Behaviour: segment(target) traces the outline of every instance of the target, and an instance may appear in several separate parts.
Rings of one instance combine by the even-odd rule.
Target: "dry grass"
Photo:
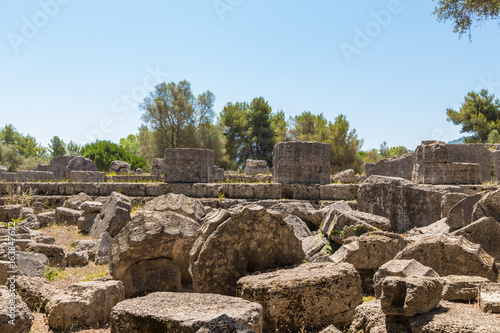
[[[55,237],[55,244],[63,247],[65,251],[73,251],[72,243],[78,240],[91,239],[89,236],[78,232],[77,226],[73,226],[53,224],[53,225],[39,229],[39,231],[43,232],[49,236]]]
[[[47,316],[43,313],[34,313],[35,319],[32,327],[30,333],[60,333],[61,331],[51,329],[48,324]],[[74,332],[83,333],[109,333],[110,329],[109,324],[107,325],[96,328],[76,329],[69,329],[64,332],[66,333]]]

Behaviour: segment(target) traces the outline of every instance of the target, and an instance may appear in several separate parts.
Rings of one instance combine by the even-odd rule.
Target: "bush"
[[[123,147],[109,141],[100,141],[98,140],[84,146],[81,151],[82,156],[87,157],[94,161],[99,171],[103,171],[105,172],[109,170],[111,162],[115,160],[123,161],[129,163],[133,171],[139,168],[145,169],[147,165],[147,161],[142,157],[129,154]]]

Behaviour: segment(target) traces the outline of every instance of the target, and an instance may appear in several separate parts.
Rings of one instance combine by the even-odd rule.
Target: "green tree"
[[[23,158],[20,154],[17,148],[12,144],[6,144],[0,141],[0,165],[9,166],[9,172],[17,172],[21,167],[23,163]]]
[[[121,138],[120,141],[119,145],[125,149],[129,154],[134,155],[139,155],[140,151],[140,147],[138,135],[130,134],[125,138]]]
[[[168,83],[162,83],[156,86],[154,91],[140,104],[140,108],[143,112],[142,118],[148,126],[155,131],[161,134],[163,139],[172,148],[186,147],[186,145],[192,144],[194,128],[213,119],[213,105],[215,97],[209,90],[195,98],[192,92],[190,83],[184,80],[177,84],[173,82]]]
[[[75,142],[71,140],[66,146],[68,156],[76,156],[80,155],[80,154],[82,147]]]
[[[289,124],[286,119],[285,112],[282,110],[279,111],[271,115],[271,127],[274,132],[274,143],[290,141],[291,139],[290,135]]]
[[[500,12],[500,0],[439,0],[434,12],[434,14],[438,16],[438,21],[452,21],[454,25],[453,31],[459,34],[459,38],[467,32],[471,39],[471,28],[485,21],[498,19]]]
[[[333,123],[327,120],[322,114],[314,115],[310,111],[306,111],[301,114],[294,117],[292,123],[292,127],[290,131],[294,140],[301,141],[312,141],[329,143],[331,151],[331,172],[338,172],[347,169],[352,168],[357,172],[361,172],[362,162],[362,158],[358,153],[362,145],[363,141],[357,137],[356,130],[350,128],[349,123],[344,115],[340,115],[336,117]]]
[[[449,108],[445,111],[448,117],[448,121],[452,121],[456,125],[462,125],[460,133],[469,133],[473,135],[464,138],[464,143],[485,143],[488,139],[488,135],[494,130],[500,131],[500,102],[493,94],[489,95],[487,90],[483,89],[479,94],[472,92],[468,93],[458,112]]]
[[[66,148],[66,144],[57,136],[54,136],[50,141],[49,146],[49,150],[51,154],[52,157],[57,156],[63,156],[67,154]]]
[[[247,159],[253,159],[266,160],[268,165],[272,165],[272,156],[275,139],[274,138],[275,132],[272,126],[272,110],[267,101],[262,96],[254,99],[250,103],[242,102],[234,103],[229,103],[225,106],[220,115],[220,120],[223,127],[223,133],[226,139],[226,152],[230,161],[234,161],[229,166],[230,169],[241,168]]]
[[[139,168],[146,169],[147,165],[147,161],[142,157],[131,155],[122,147],[115,143],[108,141],[102,141],[98,140],[84,146],[81,151],[82,155],[89,158],[94,161],[99,171],[108,171],[112,161],[119,160],[129,163],[133,171]]]
[[[500,135],[498,131],[497,130],[493,130],[488,134],[488,138],[487,142],[493,144],[500,143]]]

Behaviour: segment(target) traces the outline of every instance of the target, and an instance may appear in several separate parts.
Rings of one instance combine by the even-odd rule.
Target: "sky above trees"
[[[458,109],[468,91],[485,89],[500,97],[500,70],[498,62],[500,31],[498,22],[486,23],[472,30],[472,41],[454,35],[452,23],[440,23],[433,14],[435,1],[386,0],[340,1],[257,0],[127,1],[120,2],[53,0],[35,1],[3,1],[0,15],[0,126],[12,123],[19,132],[32,135],[45,146],[53,136],[82,144],[99,139],[115,141],[137,131],[142,122],[139,105],[156,83],[188,80],[196,96],[209,89],[215,96],[214,110],[217,115],[228,102],[247,101],[262,95],[276,112],[282,108],[288,117],[307,111],[323,115],[331,122],[341,113],[364,141],[363,149],[377,148],[386,140],[389,147],[403,145],[413,150],[421,140],[434,139],[449,141],[460,137],[460,127],[446,121],[446,108]]]

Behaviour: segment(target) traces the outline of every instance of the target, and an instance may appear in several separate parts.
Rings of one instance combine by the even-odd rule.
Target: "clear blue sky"
[[[332,120],[343,113],[364,142],[363,149],[377,148],[386,140],[389,146],[404,145],[413,150],[421,140],[431,139],[452,140],[460,137],[459,128],[446,121],[446,107],[459,107],[468,91],[486,88],[500,96],[500,30],[497,23],[487,23],[473,30],[472,42],[465,36],[460,39],[452,31],[451,23],[438,23],[432,13],[436,2],[429,0],[300,1],[296,0],[175,0],[121,1],[69,0],[14,1],[0,0],[0,128],[11,122],[21,133],[34,135],[45,146],[55,134],[66,142],[73,140],[82,144],[99,138],[118,142],[120,138],[136,132],[141,123],[139,105],[145,91],[160,81],[189,80],[196,95],[210,89],[216,96],[215,110],[218,114],[227,102],[247,101],[262,95],[275,110],[283,109],[290,117],[307,110]]]

